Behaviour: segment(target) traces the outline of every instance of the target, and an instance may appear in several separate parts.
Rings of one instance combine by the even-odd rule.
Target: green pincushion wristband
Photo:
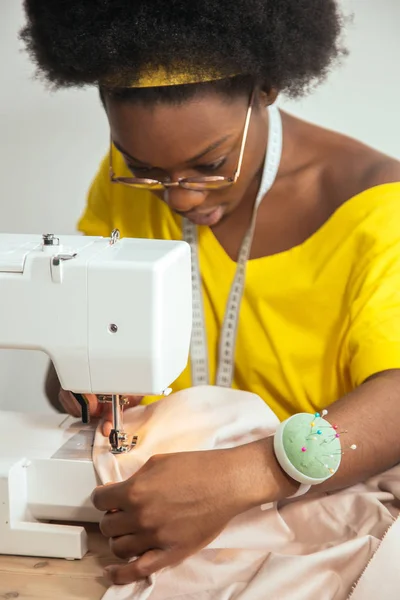
[[[340,466],[342,454],[340,435],[344,432],[339,432],[336,425],[332,425],[323,418],[327,413],[326,409],[321,413],[297,413],[280,424],[274,436],[274,449],[277,460],[283,470],[293,479],[304,485],[314,485],[324,482],[335,474]],[[356,449],[356,445],[351,445],[350,449]]]

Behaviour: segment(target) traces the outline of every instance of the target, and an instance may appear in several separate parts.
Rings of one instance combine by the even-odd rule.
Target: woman
[[[281,420],[297,412],[314,412],[330,405],[330,418],[344,424],[359,451],[345,454],[339,471],[318,488],[327,492],[356,483],[397,463],[400,457],[400,227],[400,163],[356,141],[301,121],[275,108],[278,93],[299,96],[323,78],[343,53],[340,44],[341,20],[335,0],[261,0],[173,2],[166,11],[165,2],[95,1],[26,0],[27,23],[22,35],[42,77],[57,87],[97,85],[111,130],[112,145],[93,182],[78,229],[87,235],[107,235],[116,226],[123,236],[189,240],[197,252],[204,317],[194,322],[201,361],[193,358],[172,388],[178,390],[205,382],[252,391],[261,396]],[[236,515],[252,507],[292,496],[300,486],[277,464],[270,438],[230,450],[157,457],[126,482],[97,489],[93,498],[95,505],[106,512],[101,526],[118,557],[140,556],[139,560],[112,570],[111,579],[118,584],[134,581],[174,563],[204,547]],[[61,391],[60,400],[69,413],[77,410],[67,391]],[[390,422],[382,423],[381,414],[391,415]],[[180,485],[171,484],[179,471]],[[96,410],[96,399],[91,397],[91,410]],[[244,285],[240,276],[246,266]]]

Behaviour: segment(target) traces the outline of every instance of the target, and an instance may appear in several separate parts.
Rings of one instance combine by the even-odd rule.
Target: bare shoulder
[[[379,185],[400,182],[400,161],[377,150],[357,140],[338,133],[322,129],[320,136],[320,148],[323,164],[322,172],[324,173],[325,184],[333,191],[329,194],[331,200],[336,207],[367,190]]]
[[[373,163],[370,170],[365,174],[367,187],[371,187],[382,184],[400,182],[400,161],[384,155],[379,155],[377,159]]]

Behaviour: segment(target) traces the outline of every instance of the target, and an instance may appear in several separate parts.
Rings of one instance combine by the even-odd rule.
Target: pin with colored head
[[[356,444],[352,444],[352,445],[348,447],[344,450],[337,452],[337,451],[330,454],[324,455],[322,456],[328,456],[333,457],[339,455],[344,455],[347,451],[351,450],[353,451],[357,449],[357,445]]]

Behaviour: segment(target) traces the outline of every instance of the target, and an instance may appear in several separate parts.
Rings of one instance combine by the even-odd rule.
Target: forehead
[[[118,146],[122,148],[130,155],[145,163],[164,167],[184,163],[190,156],[194,156],[220,139],[229,136],[237,136],[244,127],[247,104],[245,98],[227,100],[215,94],[192,99],[177,105],[163,103],[148,105],[110,99],[106,99],[106,107],[112,138]]]

